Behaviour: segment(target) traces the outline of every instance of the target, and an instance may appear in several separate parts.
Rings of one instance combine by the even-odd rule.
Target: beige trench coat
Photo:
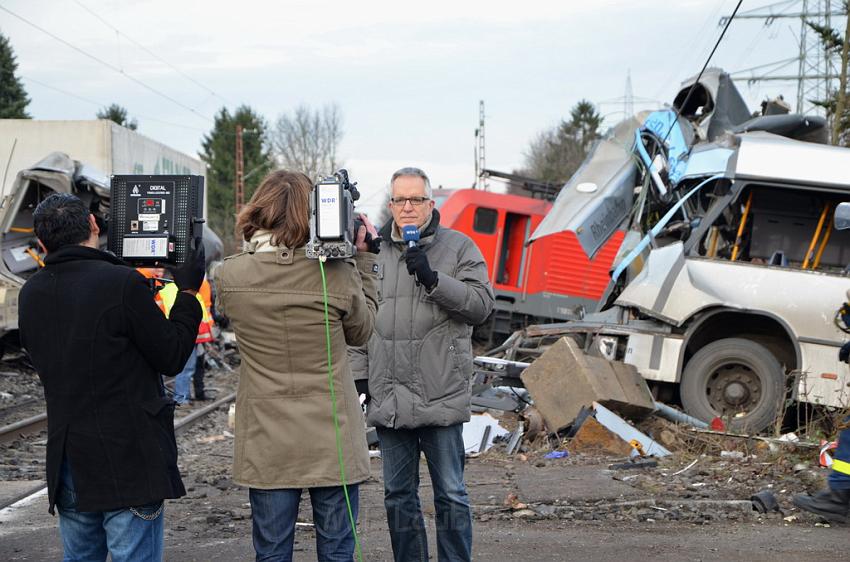
[[[307,259],[304,247],[294,250],[269,245],[267,238],[258,245],[255,236],[249,251],[226,258],[218,275],[218,303],[221,311],[231,319],[242,359],[237,396],[233,479],[237,484],[263,489],[335,486],[341,483],[329,387],[321,276],[318,261]],[[364,419],[346,353],[346,346],[366,344],[373,330],[377,304],[374,254],[359,253],[354,260],[328,260],[325,265],[329,296],[329,310],[334,384],[347,483],[359,483],[369,478],[369,464]]]

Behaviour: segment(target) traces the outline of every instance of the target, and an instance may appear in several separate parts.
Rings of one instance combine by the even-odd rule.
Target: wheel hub
[[[731,412],[745,414],[757,405],[761,397],[762,391],[761,382],[758,376],[749,366],[739,363],[730,363],[718,367],[709,378],[706,389],[708,399],[713,409],[722,415]]]

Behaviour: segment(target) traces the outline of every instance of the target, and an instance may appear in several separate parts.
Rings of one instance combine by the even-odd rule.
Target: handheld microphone
[[[407,225],[402,228],[402,235],[403,239],[407,244],[408,248],[412,248],[418,246],[418,242],[420,238],[420,233],[418,228],[414,225]],[[420,282],[417,276],[414,274],[414,279],[417,286],[419,286]]]
[[[403,240],[407,243],[408,247],[413,247],[418,246],[418,242],[420,239],[420,231],[416,226],[412,225],[407,225],[402,228],[402,234]]]

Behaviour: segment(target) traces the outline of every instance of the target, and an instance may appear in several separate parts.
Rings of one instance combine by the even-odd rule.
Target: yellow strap
[[[850,462],[845,461],[837,459],[833,459],[833,463],[831,467],[834,471],[850,476]]]

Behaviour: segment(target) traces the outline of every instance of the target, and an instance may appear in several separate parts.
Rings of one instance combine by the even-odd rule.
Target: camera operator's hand
[[[205,252],[203,243],[201,238],[196,238],[193,242],[192,253],[187,260],[182,266],[171,269],[174,281],[180,291],[190,291],[197,292],[200,288],[205,275]]]
[[[371,252],[377,254],[381,250],[379,246],[381,239],[374,226],[370,221],[367,216],[359,213],[358,218],[363,224],[359,228],[356,234],[355,245],[359,252]]]
[[[438,274],[431,269],[426,253],[420,246],[413,246],[408,248],[405,254],[405,259],[408,273],[415,276],[419,283],[425,286],[426,290],[431,291],[437,283]]]

